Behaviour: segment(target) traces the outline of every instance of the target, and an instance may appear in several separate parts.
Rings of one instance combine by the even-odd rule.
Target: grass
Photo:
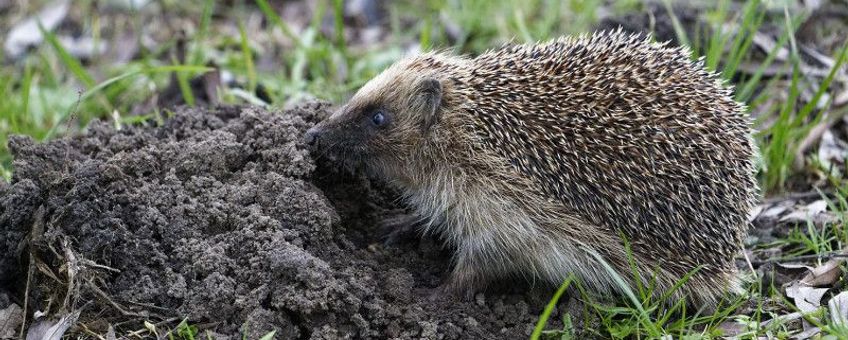
[[[563,294],[570,286],[574,278],[570,275],[565,281],[558,289],[554,294],[554,295],[548,303],[540,316],[538,321],[531,335],[531,340],[536,340],[540,339],[543,333],[548,321],[560,298]],[[570,329],[567,330],[570,332]]]
[[[725,81],[736,83],[736,99],[747,104],[748,112],[754,112],[771,96],[782,90],[774,83],[762,84],[763,72],[772,65],[779,50],[789,47],[791,78],[786,99],[760,113],[763,117],[778,116],[775,121],[761,130],[757,137],[762,153],[760,175],[763,188],[768,192],[778,192],[783,190],[791,173],[798,146],[814,126],[820,123],[830,104],[826,96],[836,74],[848,59],[848,43],[839,50],[825,78],[816,83],[805,82],[802,76],[800,56],[794,34],[804,17],[791,16],[786,10],[783,23],[783,34],[752,74],[740,75],[737,68],[746,58],[750,58],[754,35],[764,23],[765,11],[760,0],[746,1],[738,13],[732,14],[728,9],[730,2],[725,0],[717,3],[716,7],[708,16],[712,33],[702,43],[699,36],[691,37],[685,32],[670,3],[666,0],[666,8],[672,20],[678,40],[690,46],[693,59],[701,59],[707,68],[720,74]],[[652,287],[643,287],[637,273],[632,281],[637,283],[636,292],[602,258],[598,257],[626,297],[613,306],[593,302],[591,296],[581,289],[581,294],[595,314],[600,327],[583,326],[594,335],[605,338],[659,338],[671,336],[675,338],[717,338],[723,335],[719,328],[748,298],[760,302],[753,316],[736,316],[738,322],[746,326],[740,338],[773,337],[788,337],[789,333],[782,322],[761,323],[763,314],[762,301],[769,296],[760,296],[759,292],[763,291],[758,282],[749,286],[747,294],[707,315],[687,315],[685,305],[680,301],[669,301],[668,295],[651,302],[654,292]],[[793,230],[787,238],[778,242],[780,246],[791,249],[790,255],[820,254],[842,249],[847,240],[844,229],[847,206],[844,189],[834,200],[828,200],[829,210],[840,212],[841,220],[819,229],[809,220],[805,227]],[[822,329],[823,335],[838,338],[846,336],[846,327],[827,318],[806,317],[806,319]],[[554,339],[573,332],[573,324],[567,318],[561,331],[538,331]],[[800,92],[812,88],[813,95],[798,108]],[[549,318],[550,311],[546,309],[540,317],[540,325]],[[766,290],[769,294],[783,296],[773,285]],[[728,22],[736,24],[736,30],[722,30]],[[557,301],[561,294],[558,290],[551,302]],[[840,179],[834,179],[835,185],[844,187]],[[756,87],[763,87],[757,95],[753,93]],[[678,285],[687,281],[684,276]]]
[[[185,101],[191,106],[195,100],[187,82],[190,78],[208,70],[204,66],[211,61],[235,75],[238,85],[222,89],[224,102],[264,104],[280,107],[306,97],[317,97],[339,102],[403,54],[403,43],[421,38],[423,49],[455,46],[462,53],[479,52],[517,37],[522,41],[535,41],[559,34],[586,31],[593,22],[596,7],[588,3],[533,0],[525,4],[516,0],[499,3],[479,0],[469,2],[454,0],[417,1],[394,4],[391,13],[407,13],[422,4],[430,10],[422,15],[428,20],[410,30],[402,28],[399,17],[390,19],[394,37],[388,45],[369,50],[347,48],[341,15],[342,1],[318,1],[318,8],[308,27],[298,34],[277,14],[266,0],[256,0],[255,4],[271,25],[270,31],[278,30],[293,44],[292,49],[280,55],[279,68],[272,72],[257,72],[254,61],[263,49],[249,39],[243,23],[244,13],[236,14],[239,36],[213,34],[212,16],[217,3],[207,0],[200,8],[172,3],[164,4],[166,11],[184,12],[186,16],[199,18],[198,28],[189,39],[186,64],[167,55],[177,41],[169,41],[154,49],[141,51],[141,57],[122,65],[99,64],[81,61],[68,52],[52,32],[43,32],[47,41],[25,57],[0,69],[0,93],[5,99],[0,105],[0,139],[5,140],[12,134],[23,134],[42,140],[79,130],[93,119],[118,117],[118,122],[135,121],[129,114],[135,106],[152,94],[165,88],[173,71]],[[463,34],[454,44],[449,41],[447,32],[438,23],[441,16],[463,28]],[[9,181],[12,173],[11,158],[4,142],[0,147],[0,174]],[[333,17],[333,33],[329,37],[320,33],[324,16]],[[254,89],[262,87],[271,99],[269,104],[257,98]],[[76,121],[65,124],[72,111]],[[544,20],[533,20],[537,15],[544,15]],[[577,20],[568,26],[562,22]],[[92,23],[99,17],[93,14]],[[519,6],[523,10],[511,11]]]
[[[236,25],[235,35],[217,31],[214,15],[222,4],[207,0],[200,6],[161,1],[162,8],[197,20],[197,27],[187,38],[184,61],[167,54],[179,43],[175,39],[141,51],[139,57],[121,65],[79,60],[67,51],[52,32],[44,32],[46,41],[23,59],[3,64],[0,73],[0,138],[5,142],[10,134],[23,134],[41,140],[77,132],[94,119],[110,119],[121,125],[140,120],[130,113],[140,103],[167,86],[173,74],[186,103],[193,106],[196,101],[189,84],[191,78],[212,70],[210,62],[231,73],[235,81],[220,88],[222,101],[230,103],[251,103],[279,107],[306,97],[317,97],[339,102],[403,54],[410,42],[417,42],[422,50],[449,48],[459,53],[477,53],[509,41],[532,42],[588,31],[598,21],[601,1],[551,1],[425,0],[391,3],[389,12],[390,40],[368,47],[352,46],[346,36],[342,0],[319,0],[313,18],[300,31],[279,15],[267,0],[255,0],[256,10],[269,23],[262,33],[286,44],[283,52],[276,54],[256,39],[246,5],[234,5],[229,14]],[[746,0],[737,9],[730,0],[721,0],[706,14],[708,32],[687,32],[669,0],[665,4],[679,41],[691,47],[693,59],[703,58],[704,65],[735,86],[736,99],[746,104],[750,113],[758,115],[756,140],[761,150],[759,174],[762,188],[768,193],[786,191],[791,178],[799,172],[795,165],[799,146],[815,126],[844,112],[833,111],[830,90],[838,70],[848,61],[848,43],[831,56],[834,62],[823,79],[806,77],[795,33],[808,14],[787,12],[781,17],[769,16],[761,0]],[[685,304],[667,301],[669,296],[655,297],[652,286],[627,287],[618,273],[610,272],[628,292],[626,299],[615,305],[596,302],[583,293],[589,307],[586,313],[600,321],[594,325],[583,325],[596,335],[614,338],[654,338],[668,335],[691,338],[711,338],[721,336],[719,326],[731,318],[746,327],[746,336],[786,336],[785,325],[777,321],[763,326],[761,320],[774,317],[762,305],[767,295],[780,295],[778,288],[750,285],[745,298],[753,298],[759,304],[752,315],[734,316],[741,299],[706,316],[686,309]],[[839,192],[828,202],[830,209],[839,213],[840,220],[820,229],[810,224],[799,227],[778,243],[766,245],[792,249],[791,255],[827,252],[842,249],[848,244],[848,232],[844,231],[848,189],[843,178],[827,169],[828,180]],[[570,317],[563,318],[561,327],[546,328],[557,300],[570,284],[582,292],[580,281],[568,281],[556,292],[533,332],[532,338],[567,338],[574,335],[575,325]],[[755,54],[754,35],[768,24],[779,26],[782,32],[771,49],[760,55]],[[0,175],[9,180],[13,172],[11,156],[4,143],[0,147]],[[166,334],[169,338],[194,339],[199,333],[185,322]],[[825,317],[820,325],[825,333],[840,337],[848,333],[846,325],[829,323]],[[641,8],[637,1],[621,0],[607,8],[618,14]],[[261,71],[256,59],[268,53],[274,54],[276,69]],[[99,37],[99,17],[95,12],[91,19],[91,34]],[[778,67],[787,77],[766,77],[766,71]],[[757,67],[742,73],[741,66],[757,59]],[[321,25],[330,17],[329,33]],[[257,95],[259,88],[267,94],[266,100]],[[412,22],[403,13],[416,13]],[[788,51],[788,60],[777,57]],[[138,18],[132,25],[142,27]],[[462,28],[452,33],[450,26]]]

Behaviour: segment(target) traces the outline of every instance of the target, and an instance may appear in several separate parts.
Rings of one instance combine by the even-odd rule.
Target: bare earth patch
[[[142,327],[143,320],[172,326],[184,318],[220,335],[235,335],[245,331],[251,340],[274,329],[282,339],[357,337],[442,338],[526,338],[551,291],[517,294],[497,287],[468,302],[429,298],[450,267],[449,254],[430,238],[390,247],[382,246],[376,222],[393,200],[360,177],[317,166],[300,140],[302,132],[327,113],[328,105],[312,101],[277,114],[250,107],[222,107],[211,109],[182,109],[161,124],[126,126],[119,130],[104,122],[94,123],[84,135],[39,144],[27,137],[14,137],[8,142],[16,160],[12,185],[0,185],[0,310],[26,300],[28,317],[36,310],[59,316],[81,309],[80,321],[70,331],[104,333],[113,325],[119,335]]]

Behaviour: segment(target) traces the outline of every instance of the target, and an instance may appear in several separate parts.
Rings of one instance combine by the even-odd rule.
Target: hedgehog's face
[[[420,154],[426,146],[430,128],[436,121],[440,109],[442,94],[442,87],[439,81],[431,77],[402,74],[391,68],[362,87],[350,101],[331,116],[310,129],[306,135],[307,142],[316,146],[320,156],[325,156],[350,168],[359,168],[364,166],[367,170],[395,179],[400,179],[421,159]]]

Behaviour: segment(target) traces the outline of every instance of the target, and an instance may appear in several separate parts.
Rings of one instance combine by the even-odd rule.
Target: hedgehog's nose
[[[304,137],[304,142],[308,145],[312,146],[315,145],[321,132],[319,128],[316,126],[307,130]]]

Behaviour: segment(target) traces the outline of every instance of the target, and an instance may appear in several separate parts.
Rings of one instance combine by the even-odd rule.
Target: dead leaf
[[[766,205],[760,204],[753,208],[748,214],[748,222],[752,222],[757,219],[760,215],[765,209]]]
[[[797,308],[804,313],[810,313],[816,311],[821,305],[821,300],[823,296],[828,290],[827,288],[817,288],[805,286],[797,283],[786,288],[786,295],[791,298],[792,298]]]
[[[828,130],[822,134],[819,144],[818,156],[819,160],[822,164],[822,168],[826,169],[830,169],[834,168],[834,164],[842,164],[848,154],[848,148],[845,142],[836,138],[832,131]]]
[[[777,266],[787,270],[781,271],[788,275],[796,275],[795,278],[796,278],[802,274],[806,273],[811,272],[814,268],[807,265],[795,263],[777,263]]]
[[[735,337],[743,333],[747,329],[746,325],[735,320],[729,320],[721,323],[717,328],[722,331],[721,335],[724,337]]]
[[[0,311],[0,339],[8,339],[17,338],[19,329],[23,321],[24,313],[23,309],[16,304],[13,303]]]
[[[848,87],[846,87],[846,88],[836,95],[834,100],[832,104],[834,106],[841,106],[847,103],[848,103]]]
[[[43,36],[39,27],[39,22],[46,31],[52,31],[63,21],[67,14],[69,9],[70,0],[57,0],[45,5],[37,14],[19,23],[12,28],[7,35],[4,45],[4,49],[8,57],[15,58],[20,57],[31,46],[35,46],[42,42]]]
[[[809,220],[815,216],[827,210],[827,202],[824,200],[817,200],[793,212],[781,217],[779,221],[784,222],[805,222]]]
[[[59,42],[68,53],[75,57],[83,59],[92,57],[103,54],[108,49],[108,42],[101,41],[97,42],[94,38],[85,36],[76,38],[69,36],[58,36],[57,38]]]
[[[793,270],[797,270],[804,269],[810,271],[814,269],[811,266],[799,263],[778,263],[778,266],[788,269]]]
[[[788,314],[780,315],[774,318],[764,321],[760,323],[760,327],[763,328],[767,327],[770,323],[776,322],[779,324],[786,323],[803,317],[803,313],[799,312],[794,312]]]
[[[842,272],[840,265],[844,262],[844,258],[834,258],[815,268],[802,279],[800,283],[813,287],[832,286],[839,278]]]
[[[759,47],[767,53],[771,51],[777,47],[777,41],[772,37],[764,33],[756,32],[752,39],[753,43]],[[777,60],[788,60],[789,55],[789,50],[782,46],[777,52],[776,57]]]
[[[28,328],[26,339],[29,340],[61,340],[64,334],[77,320],[80,314],[80,309],[57,320],[49,320],[45,318],[36,321]]]
[[[803,340],[811,338],[821,333],[821,329],[817,327],[812,327],[800,332],[795,334],[790,337],[789,339],[796,340]]]
[[[104,2],[104,7],[109,9],[118,10],[122,10],[127,11],[136,10],[140,9],[148,4],[151,0],[108,0]]]
[[[760,214],[760,217],[773,218],[775,218],[781,214],[788,209],[788,206],[784,205],[778,205],[773,207],[772,207],[764,211]]]
[[[113,326],[110,324],[108,328],[107,332],[104,337],[105,337],[106,340],[117,340],[115,331]]]
[[[834,324],[839,325],[848,326],[848,292],[841,292],[829,300],[828,305],[829,309],[831,318]]]

